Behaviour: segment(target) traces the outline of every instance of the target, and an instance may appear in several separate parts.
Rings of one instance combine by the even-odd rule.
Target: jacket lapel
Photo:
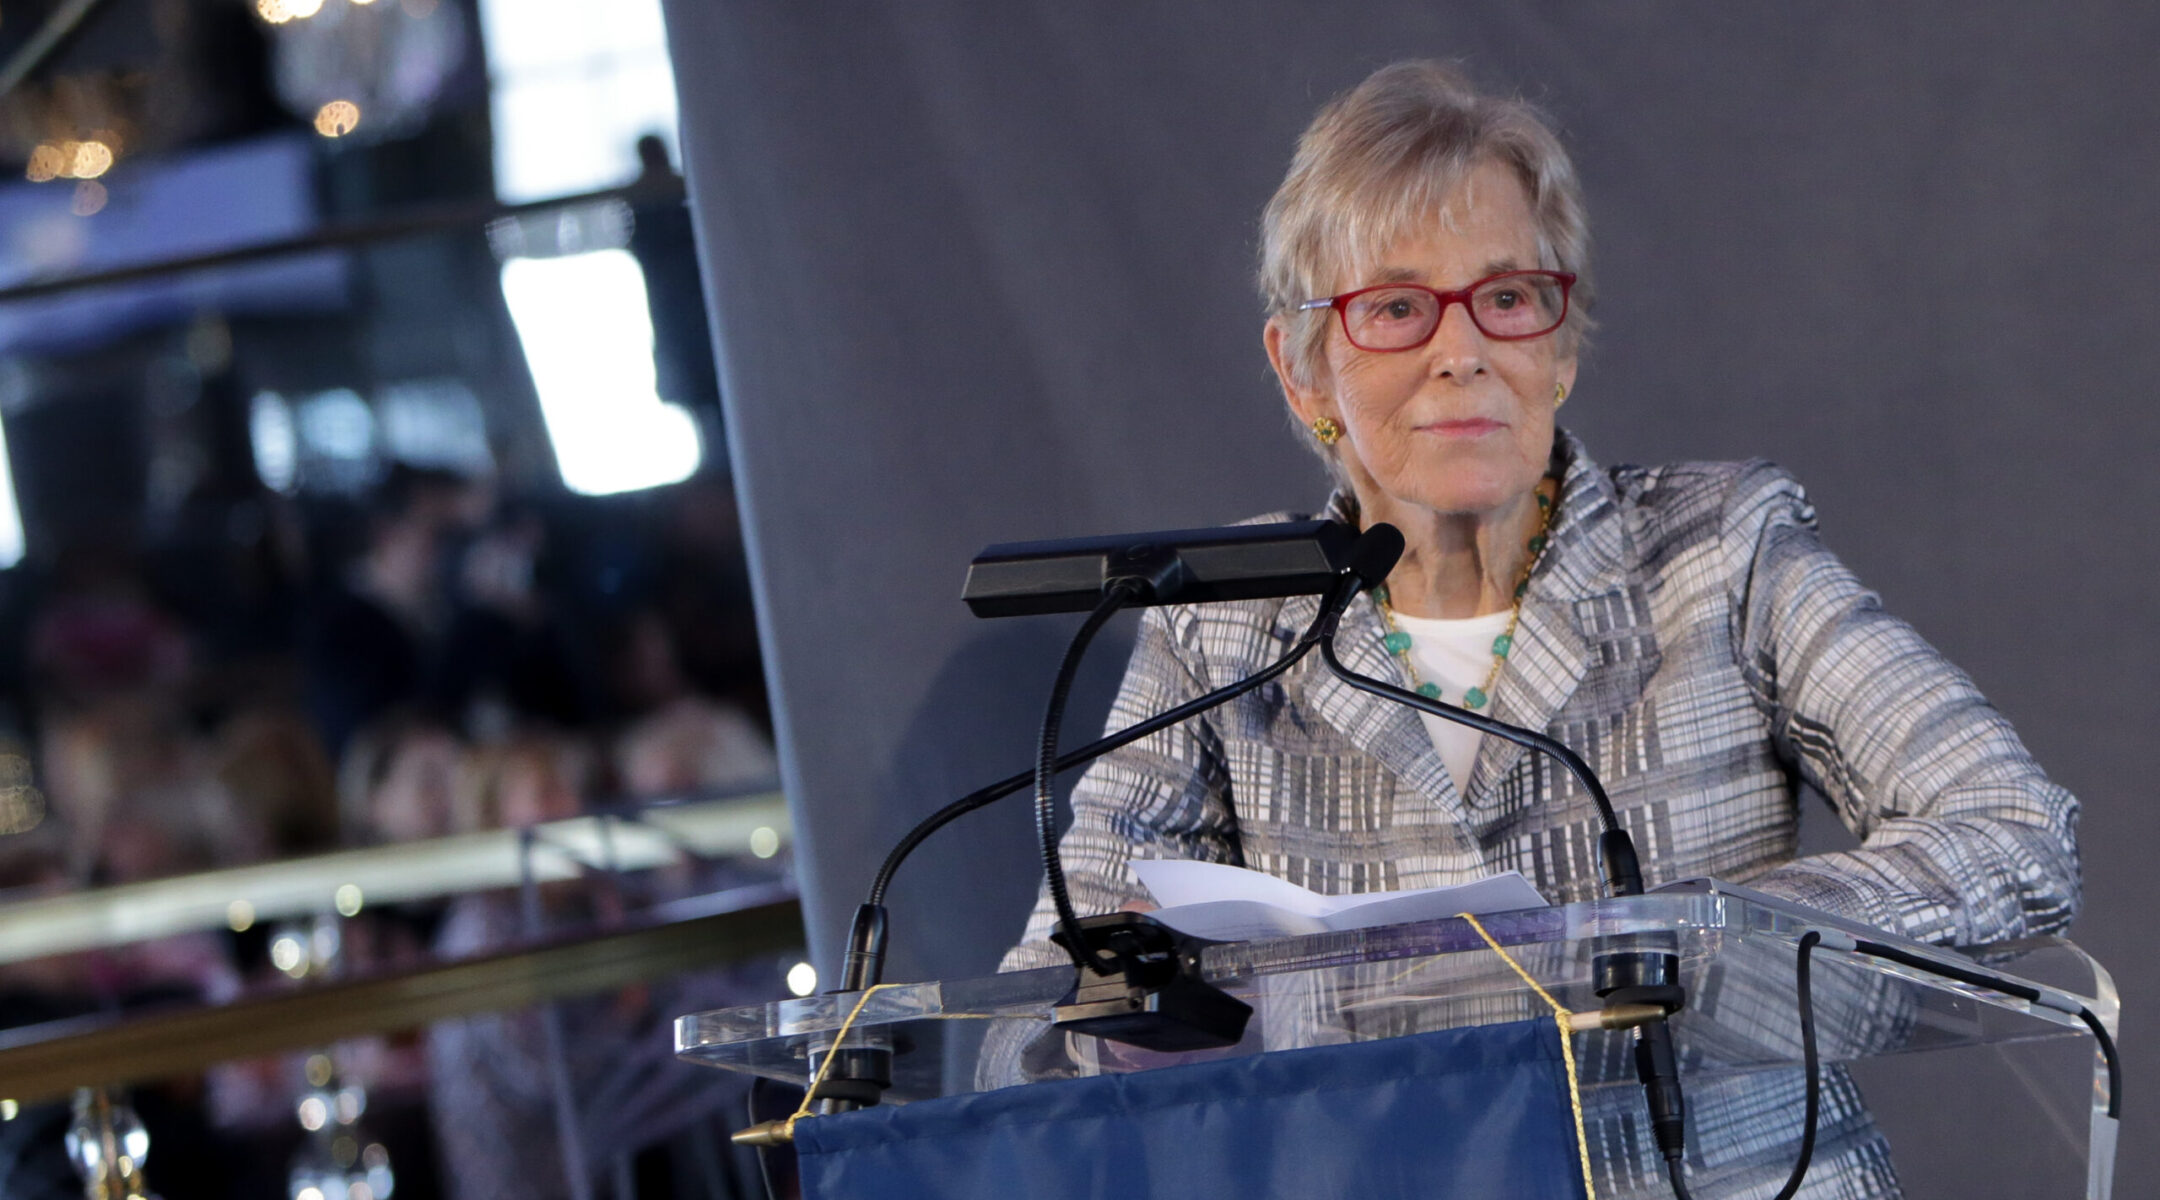
[[[1594,665],[1595,650],[1584,637],[1574,609],[1577,599],[1602,595],[1623,584],[1629,539],[1612,483],[1572,436],[1563,432],[1555,456],[1565,456],[1558,511],[1550,534],[1551,542],[1525,593],[1513,651],[1496,689],[1492,716],[1512,724],[1549,734],[1555,717],[1575,694]],[[1483,801],[1528,750],[1489,735],[1482,742],[1467,792]]]
[[[1349,686],[1319,663],[1315,653],[1306,701],[1312,713],[1456,820],[1467,819],[1461,798],[1416,710]],[[1406,688],[1412,686],[1400,660],[1383,646],[1384,623],[1369,593],[1357,597],[1341,621],[1335,643],[1338,657],[1349,670]],[[1283,620],[1295,637],[1318,613],[1318,598],[1299,596],[1284,603]],[[1338,493],[1329,504],[1326,516],[1358,524],[1357,515],[1346,494]]]
[[[1572,435],[1561,432],[1555,446],[1555,466],[1561,470],[1560,506],[1550,534],[1552,543],[1530,581],[1509,662],[1497,687],[1491,716],[1545,733],[1594,667],[1595,650],[1582,633],[1574,608],[1578,598],[1603,595],[1624,584],[1629,540],[1611,481]],[[1312,713],[1466,827],[1472,822],[1465,795],[1486,799],[1528,750],[1490,735],[1483,740],[1467,788],[1457,789],[1415,710],[1353,688],[1315,662],[1308,698]],[[1357,598],[1341,623],[1336,643],[1338,656],[1351,670],[1409,688],[1410,682],[1399,659],[1383,646],[1384,623],[1370,595]],[[1286,602],[1281,616],[1292,637],[1318,614],[1317,597],[1298,597]],[[1338,492],[1327,507],[1330,518],[1359,523],[1348,494]]]
[[[1416,711],[1398,702],[1355,689],[1320,665],[1309,700],[1317,714],[1361,750],[1381,762],[1395,776],[1459,820],[1465,816],[1459,793]],[[1384,624],[1370,595],[1359,597],[1341,623],[1336,641],[1337,655],[1349,670],[1406,688],[1411,686],[1400,660],[1383,646]]]

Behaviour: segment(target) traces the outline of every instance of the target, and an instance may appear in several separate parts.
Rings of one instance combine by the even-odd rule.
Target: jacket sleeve
[[[1743,469],[1726,510],[1723,543],[1733,559],[1735,639],[1742,674],[1772,726],[1779,753],[1806,781],[1825,795],[1861,843],[1860,849],[1798,858],[1753,881],[1754,886],[1924,942],[1971,945],[2060,931],[2081,903],[2076,799],[2047,778],[2004,718],[1963,674],[1902,621],[1894,618],[1818,540],[1814,512],[1799,484],[1780,469],[1757,462]]]
[[[1086,771],[1072,793],[1073,822],[1059,844],[1071,902],[1081,917],[1111,911],[1128,901],[1147,898],[1129,865],[1134,858],[1175,858],[1225,862],[1234,860],[1235,836],[1227,773],[1214,725],[1203,714],[1102,757]],[[1151,608],[1144,612],[1132,656],[1107,722],[1106,732],[1121,730],[1204,693],[1210,688],[1199,665],[1197,622],[1189,608]],[[1000,970],[1028,969],[1067,961],[1066,953],[1048,940],[1057,916],[1045,888],[1040,894],[1020,944],[1005,955]]]

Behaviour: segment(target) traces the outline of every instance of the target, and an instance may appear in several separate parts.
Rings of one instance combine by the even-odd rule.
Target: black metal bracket
[[[1057,1027],[1158,1051],[1185,1051],[1226,1047],[1241,1041],[1252,1007],[1205,981],[1199,971],[1199,950],[1213,942],[1183,934],[1141,913],[1120,912],[1081,919],[1078,925],[1087,946],[1072,947],[1061,930],[1051,936],[1061,945],[1081,952],[1083,961],[1113,960],[1117,968],[1106,975],[1078,967],[1075,988],[1054,1008]]]
[[[1685,1007],[1686,992],[1679,980],[1679,960],[1677,954],[1662,950],[1642,949],[1599,954],[1593,961],[1593,989],[1608,1007],[1626,1004],[1654,1005],[1663,1008],[1670,1015]]]

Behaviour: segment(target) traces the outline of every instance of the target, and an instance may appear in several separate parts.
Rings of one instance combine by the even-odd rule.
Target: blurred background
[[[0,0],[0,568],[0,898],[27,942],[0,930],[0,1026],[46,1030],[298,990],[669,924],[658,906],[686,897],[786,887],[785,815],[768,805],[750,837],[696,838],[643,863],[533,864],[533,835],[583,815],[771,792],[777,776],[712,348],[678,162],[676,95],[658,0]],[[737,1086],[671,1060],[668,1021],[683,1011],[784,997],[795,955],[735,946],[614,990],[191,1070],[135,1090],[121,1133],[146,1124],[149,1188],[163,1196],[418,1197],[733,1194],[743,1177],[709,1128]],[[97,1115],[57,1097],[0,1104],[0,1196],[82,1195],[63,1134]],[[167,937],[93,937],[58,954],[27,918],[69,896],[156,914]],[[468,847],[473,856],[363,890],[385,860],[351,852],[420,841]],[[343,863],[312,900],[270,912],[277,876],[234,871],[288,860]],[[138,886],[180,876],[226,881],[209,920],[187,921],[173,895]],[[489,833],[519,830],[522,879]],[[764,912],[781,945],[797,936],[786,905]],[[563,1082],[591,1103],[562,1112]]]

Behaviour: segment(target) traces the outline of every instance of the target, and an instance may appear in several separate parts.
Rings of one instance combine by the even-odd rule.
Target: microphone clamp
[[[1079,970],[1074,988],[1055,1009],[1057,1027],[1153,1050],[1172,1052],[1235,1046],[1242,1038],[1253,1009],[1201,977],[1199,950],[1215,942],[1186,935],[1141,913],[1117,912],[1080,919],[1077,929],[1086,946],[1070,946],[1065,929],[1050,935],[1077,958],[1113,960],[1117,967],[1107,974]]]

